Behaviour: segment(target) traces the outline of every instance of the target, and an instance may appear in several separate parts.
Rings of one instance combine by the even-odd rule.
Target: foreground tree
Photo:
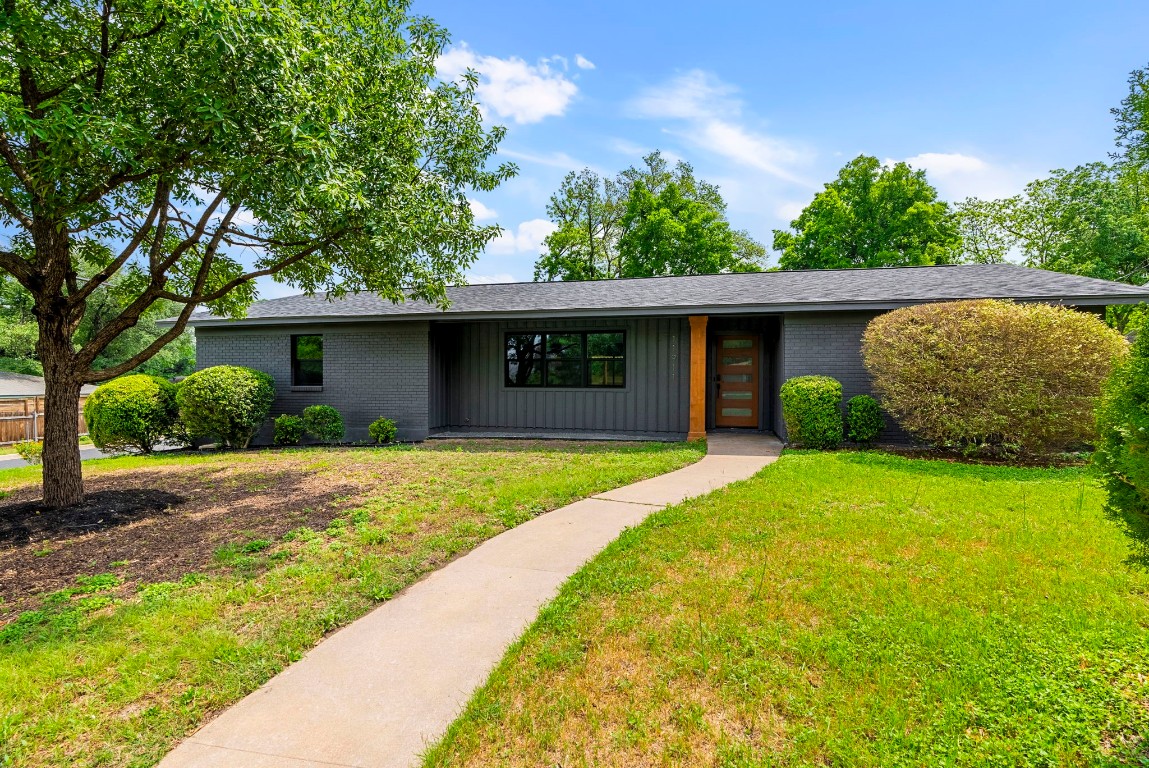
[[[611,179],[590,169],[569,173],[549,202],[547,212],[557,229],[544,241],[548,251],[535,262],[534,280],[587,280],[674,274],[701,274],[718,271],[733,271],[729,266],[717,266],[717,262],[735,261],[745,269],[760,269],[766,250],[743,231],[731,229],[726,218],[726,205],[717,186],[697,178],[691,165],[681,160],[672,166],[659,150],[646,155],[639,165],[630,167]],[[641,248],[658,243],[669,245],[670,228],[662,227],[663,236],[655,235],[651,228],[652,218],[665,223],[686,221],[686,217],[699,223],[706,219],[708,227],[723,229],[732,255],[717,260],[695,248],[670,259]],[[638,226],[645,230],[641,235],[632,231]],[[660,201],[674,201],[672,205],[661,205]]]
[[[291,0],[279,3],[172,0],[8,0],[3,4],[0,46],[6,65],[0,72],[0,218],[7,245],[0,250],[0,266],[31,294],[46,385],[44,502],[51,506],[73,505],[83,498],[76,417],[80,386],[129,372],[180,335],[197,304],[228,316],[241,316],[255,295],[254,279],[269,275],[305,291],[375,291],[392,300],[414,297],[442,302],[445,282],[455,280],[498,229],[475,225],[465,194],[471,189],[490,190],[514,171],[512,165],[486,169],[502,133],[484,130],[475,100],[473,72],[458,83],[437,82],[434,65],[448,37],[428,19],[407,16],[407,2]],[[161,301],[179,308],[174,324],[131,358],[110,367],[97,368],[98,357]],[[75,338],[95,292],[118,276],[129,298],[78,346]]]
[[[953,215],[946,203],[938,200],[936,189],[927,181],[924,170],[913,170],[906,162],[884,167],[875,157],[862,155],[849,162],[790,225],[792,231],[774,230],[773,248],[781,253],[779,263],[782,269],[817,269],[922,265],[951,263],[957,256],[959,237]]]

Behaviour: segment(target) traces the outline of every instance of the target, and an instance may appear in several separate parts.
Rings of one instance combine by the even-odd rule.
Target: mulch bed
[[[0,513],[0,624],[42,604],[42,595],[75,585],[77,576],[114,572],[125,580],[121,591],[128,592],[138,584],[179,579],[210,564],[215,551],[228,542],[273,539],[301,526],[322,529],[341,511],[352,504],[361,487],[331,472],[307,471],[289,462],[252,467],[184,466],[145,471],[126,471],[95,475],[85,480],[87,496],[83,504],[60,510],[45,510],[40,503],[38,485],[19,488],[5,498]]]

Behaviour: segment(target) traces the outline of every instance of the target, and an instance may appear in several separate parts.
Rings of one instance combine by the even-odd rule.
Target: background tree
[[[512,165],[485,169],[503,132],[485,130],[475,100],[476,75],[470,73],[458,83],[437,82],[434,65],[447,40],[446,32],[427,19],[408,16],[408,2],[285,0],[272,6],[253,0],[74,0],[5,0],[0,36],[0,160],[0,267],[29,292],[38,332],[36,346],[46,381],[44,502],[53,506],[76,504],[83,496],[75,417],[81,384],[103,381],[134,369],[180,335],[194,307],[205,304],[218,314],[240,316],[255,296],[254,279],[268,275],[308,292],[374,291],[391,300],[413,297],[443,302],[445,282],[456,280],[498,229],[476,226],[466,196],[471,189],[490,190],[515,171]],[[97,361],[162,301],[178,307],[175,324],[130,358],[101,369]],[[96,293],[116,277],[116,307],[88,332],[82,327]]]
[[[758,271],[762,268],[759,261],[739,251],[735,233],[717,209],[704,202],[686,197],[676,182],[668,182],[656,197],[640,180],[631,188],[626,213],[622,221],[623,233],[619,240],[619,255],[622,277],[640,277]]]
[[[701,274],[713,271],[760,269],[766,249],[743,231],[730,229],[726,216],[726,205],[717,186],[696,177],[690,164],[680,160],[673,165],[657,150],[611,179],[589,169],[568,174],[546,208],[557,229],[544,241],[548,251],[536,260],[534,280],[586,280],[662,274]],[[728,255],[720,259],[701,257],[697,247],[691,252],[701,260],[693,261],[689,255],[671,259],[635,249],[666,240],[671,230],[663,226],[664,237],[656,238],[651,222],[653,208],[671,186],[676,211],[666,210],[655,218],[662,223],[711,220],[720,224],[730,242]],[[641,236],[627,233],[641,222],[646,226]],[[629,244],[627,254],[623,254],[624,237]],[[684,219],[687,208],[694,212]]]
[[[0,274],[0,370],[37,375],[43,375],[43,368],[37,356],[36,346],[39,330],[34,314],[32,295],[9,275]],[[166,331],[157,325],[156,321],[177,315],[180,306],[172,302],[159,301],[145,312],[135,326],[124,331],[95,359],[94,367],[100,369],[116,366],[134,357]],[[123,289],[121,277],[115,276],[91,294],[84,314],[72,341],[82,346],[95,336],[104,325],[119,314],[134,296]],[[187,330],[135,368],[136,372],[169,378],[191,374],[195,365],[195,349],[191,331]]]
[[[836,179],[828,184],[790,225],[792,231],[774,230],[773,248],[781,253],[779,263],[782,269],[811,269],[921,265],[950,263],[957,258],[959,238],[957,224],[947,203],[938,200],[936,189],[927,181],[924,170],[914,170],[906,162],[884,167],[875,157],[860,155],[842,168]]]
[[[1012,253],[1028,266],[1105,279],[1140,283],[1149,278],[1149,213],[1145,201],[1145,178],[1137,169],[1122,163],[1112,165],[1096,163],[1069,170],[1054,170],[1049,177],[1031,182],[1020,195],[998,200],[967,199],[957,207],[963,235],[963,255],[970,261],[1001,261]]]

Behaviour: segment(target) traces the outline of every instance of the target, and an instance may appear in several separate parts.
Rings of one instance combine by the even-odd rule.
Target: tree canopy
[[[456,83],[437,80],[435,64],[449,36],[431,20],[408,15],[408,2],[288,0],[271,5],[255,0],[8,0],[0,30],[0,138],[0,268],[29,292],[38,331],[36,344],[46,381],[45,502],[54,505],[78,502],[82,495],[74,413],[79,387],[130,371],[179,336],[197,304],[230,316],[241,316],[255,296],[254,279],[268,275],[308,292],[374,291],[393,301],[411,297],[443,302],[445,284],[456,280],[498,230],[475,225],[466,193],[492,189],[514,172],[514,166],[487,167],[503,134],[484,127],[475,97],[478,76],[470,72]],[[100,357],[162,301],[176,307],[176,323],[129,359],[101,368]],[[116,308],[87,336],[82,327],[98,291],[115,280]]]
[[[717,186],[697,178],[690,164],[681,160],[673,165],[657,150],[643,158],[642,162],[610,178],[588,169],[568,174],[548,204],[547,213],[558,228],[544,241],[548,251],[535,262],[535,280],[582,280],[760,270],[766,250],[742,231],[732,229],[726,217],[726,205]]]
[[[780,253],[779,264],[782,269],[815,269],[922,265],[950,263],[957,258],[959,238],[956,223],[947,203],[938,200],[937,190],[927,181],[924,170],[912,168],[904,162],[884,166],[876,157],[862,155],[847,163],[790,225],[791,231],[774,230],[773,248]]]

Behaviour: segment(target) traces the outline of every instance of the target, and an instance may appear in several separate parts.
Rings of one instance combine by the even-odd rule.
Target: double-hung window
[[[509,387],[548,387],[552,388],[625,387],[625,333],[620,331],[600,332],[507,333],[505,337],[505,384]]]

